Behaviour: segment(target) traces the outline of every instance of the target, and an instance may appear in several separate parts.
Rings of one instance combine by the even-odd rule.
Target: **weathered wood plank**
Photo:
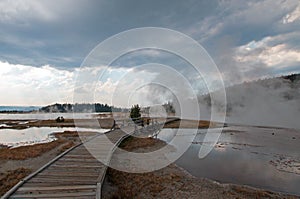
[[[52,172],[74,172],[72,173],[81,172],[99,172],[102,168],[103,167],[91,168],[84,168],[72,167],[68,168],[64,167],[66,168],[60,167],[51,167],[50,169],[50,166],[47,170],[47,171]]]
[[[23,186],[26,187],[47,187],[64,186],[70,186],[77,185],[75,186],[84,185],[92,185],[95,183],[87,182],[73,182],[75,183],[69,182],[49,182],[43,181],[45,182],[25,182],[27,183]]]
[[[79,189],[95,189],[96,187],[96,185],[75,185],[73,186],[63,186],[47,187],[21,187],[17,190],[20,191],[28,191],[32,190],[37,191],[54,190],[62,190]]]
[[[91,155],[91,154],[87,155],[67,155],[63,157],[65,158],[77,160],[75,159],[84,159],[89,160],[96,159],[92,156]]]
[[[73,165],[75,164],[71,165],[59,164],[54,164],[51,166],[61,168],[80,168],[78,167],[83,168],[101,168],[102,165]]]
[[[69,197],[86,196],[95,196],[96,193],[94,192],[82,192],[78,193],[59,193],[43,194],[19,194],[21,195],[16,194],[11,197],[12,198],[54,198]]]
[[[39,174],[35,177],[41,179],[62,179],[64,181],[66,179],[74,179],[76,182],[76,179],[91,179],[95,178],[95,175],[89,175],[91,176],[83,175],[76,175],[78,176],[70,175],[59,175],[43,174]]]
[[[82,165],[89,166],[89,165],[100,166],[102,165],[100,161],[87,162],[83,161],[74,161],[60,160],[62,161],[58,161],[54,164],[57,165],[80,165],[78,166]]]
[[[74,176],[74,172],[60,171],[62,172],[43,172],[37,175],[40,176],[44,176],[42,177],[47,176]],[[78,172],[77,171],[76,176],[80,177],[83,176],[87,176],[92,177],[99,173],[99,172]]]
[[[90,184],[92,184],[97,183],[97,179],[93,178],[65,178],[67,177],[63,178],[57,178],[53,177],[45,178],[36,177],[29,181],[32,182],[42,183],[45,182],[55,182],[59,183],[66,182],[74,183],[81,182],[90,182]]]
[[[19,190],[14,194],[17,195],[24,195],[26,194],[31,195],[44,194],[59,193],[63,194],[64,193],[75,193],[76,195],[80,195],[81,192],[96,192],[96,188],[92,189],[64,189],[54,190],[56,189],[48,190],[41,190],[37,191],[32,189],[33,190],[25,191],[19,191]]]

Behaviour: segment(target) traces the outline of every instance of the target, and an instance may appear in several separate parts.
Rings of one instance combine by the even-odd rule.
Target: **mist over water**
[[[227,104],[226,122],[231,123],[235,123],[249,125],[255,125],[272,126],[292,128],[300,128],[299,116],[300,112],[300,83],[298,74],[295,79],[284,78],[280,77],[250,82],[237,85],[226,88]],[[198,98],[201,107],[204,115],[208,113],[207,110],[211,104],[209,95],[205,95]]]

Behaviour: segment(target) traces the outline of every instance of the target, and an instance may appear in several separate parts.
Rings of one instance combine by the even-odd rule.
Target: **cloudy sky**
[[[51,1],[45,0],[0,0],[0,90],[0,105],[44,105],[57,102],[73,102],[73,91],[81,92],[80,101],[90,102],[83,95],[89,88],[89,84],[85,84],[85,80],[81,80],[81,88],[76,87],[76,74],[79,70],[92,75],[98,70],[106,66],[100,66],[96,68],[79,68],[87,55],[102,41],[116,34],[133,28],[150,27],[162,27],[178,31],[187,35],[200,43],[210,55],[218,67],[226,85],[228,85],[265,77],[300,72],[300,0],[185,0],[160,1],[132,0],[92,0],[88,1],[72,0]],[[188,76],[188,65],[164,52],[148,50],[137,53],[133,53],[116,61],[104,78],[100,79],[96,90],[91,91],[99,102],[112,104],[113,90],[117,87],[119,82],[126,82],[122,77],[131,75],[135,73],[143,76],[140,80],[135,79],[136,83],[155,78],[160,75],[158,71],[140,70],[133,70],[136,66],[150,62],[156,62],[170,65]],[[126,89],[130,89],[134,81],[126,83]],[[195,83],[195,88],[201,89],[203,85]]]

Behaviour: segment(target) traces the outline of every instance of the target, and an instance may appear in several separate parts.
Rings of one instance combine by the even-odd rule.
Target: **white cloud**
[[[26,65],[16,65],[0,61],[0,93],[2,93],[0,100],[0,105],[46,105],[54,103],[80,103],[85,102],[90,103],[97,102],[111,104],[115,106],[128,106],[127,102],[131,101],[128,97],[131,92],[136,92],[136,88],[145,82],[151,75],[151,73],[144,71],[135,71],[130,68],[109,68],[106,73],[103,73],[105,67],[101,66],[97,67],[78,67],[71,71],[60,69],[58,69],[48,65],[37,67]],[[122,95],[115,97],[118,93]],[[118,89],[117,93],[114,91]]]
[[[272,37],[266,37],[259,41],[252,41],[245,45],[236,48],[236,53],[235,60],[238,62],[243,64],[245,70],[251,70],[252,65],[258,65],[263,68],[264,67],[268,67],[274,69],[278,69],[297,65],[295,64],[300,64],[300,51],[299,47],[292,46],[288,44],[293,42],[289,41],[293,39],[299,34],[295,33],[289,33],[291,34],[280,35]]]
[[[192,24],[186,31],[187,33],[196,37],[202,42],[210,39],[217,35],[221,34],[225,31],[228,35],[229,28],[232,28],[232,30],[236,30],[237,35],[244,32],[250,30],[242,30],[239,28],[247,27],[251,27],[255,29],[263,27],[267,27],[272,28],[281,18],[282,23],[282,16],[286,16],[288,21],[292,21],[296,20],[299,16],[299,0],[288,0],[284,1],[278,0],[267,0],[249,1],[247,2],[239,0],[221,0],[219,3],[218,10],[219,10],[218,14],[210,16],[205,18],[197,24]]]
[[[0,100],[0,104],[7,105],[43,105],[55,102],[70,102],[72,97],[73,77],[73,73],[65,70],[59,70],[50,66],[35,67],[23,65],[16,65],[10,64],[6,62],[0,62],[0,91],[2,94]]]
[[[26,18],[33,18],[41,20],[51,20],[55,18],[55,14],[51,12],[49,8],[44,5],[41,1],[35,0],[16,0],[12,1],[8,0],[3,0],[1,1],[0,2],[0,21],[7,23],[19,23],[23,24],[26,23]]]
[[[192,36],[205,45],[222,73],[226,85],[239,83],[267,76],[273,74],[282,74],[282,71],[291,72],[295,71],[294,67],[299,63],[299,54],[300,48],[299,43],[300,33],[297,27],[298,23],[295,23],[287,25],[282,23],[283,17],[288,16],[288,21],[296,22],[298,16],[299,0],[288,0],[284,1],[278,0],[259,0],[253,1],[228,0],[219,2],[218,13],[205,18],[197,24],[194,24],[187,29],[187,33]]]
[[[286,44],[281,44],[271,47],[267,47],[258,55],[258,59],[262,61],[264,63],[269,67],[277,66],[280,67],[284,67],[295,64],[296,62],[300,63],[300,51],[298,50],[289,49]]]
[[[102,99],[104,94],[106,94],[107,101],[111,104],[115,106],[128,107],[132,106],[134,104],[139,103],[140,105],[144,105],[148,102],[147,97],[144,93],[149,91],[140,86],[150,84],[153,77],[153,73],[148,71],[140,70],[134,70],[130,69],[115,69],[110,73],[109,77],[106,82],[100,82],[97,86],[97,91],[95,97],[97,99]],[[113,73],[118,74],[117,78],[112,72]]]
[[[283,24],[286,24],[291,23],[299,19],[300,17],[300,2],[299,4],[292,12],[287,14],[282,20]]]

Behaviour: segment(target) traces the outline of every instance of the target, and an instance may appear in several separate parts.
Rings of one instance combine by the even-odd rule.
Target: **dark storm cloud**
[[[40,66],[49,64],[55,67],[70,70],[79,66],[87,54],[98,44],[105,39],[122,31],[140,27],[155,26],[173,29],[187,34],[202,44],[218,65],[225,78],[230,80],[230,73],[238,81],[242,81],[244,76],[250,74],[268,74],[295,71],[294,67],[300,64],[298,60],[282,68],[271,67],[263,62],[254,59],[261,54],[254,54],[257,50],[242,55],[254,58],[243,63],[243,67],[248,67],[247,72],[241,71],[241,63],[236,61],[237,50],[254,41],[259,42],[270,36],[273,40],[259,48],[262,53],[281,43],[291,50],[290,54],[300,51],[299,31],[300,23],[298,17],[299,0],[254,0],[245,2],[241,0],[216,0],[208,1],[204,0],[172,1],[125,0],[97,1],[63,0],[58,2],[54,1],[18,0],[13,1],[3,0],[0,4],[0,61],[6,61],[12,64],[22,64],[34,66]],[[122,67],[128,67],[135,66],[142,59],[134,56],[117,63]],[[165,62],[175,65],[185,65],[180,62],[174,64],[175,59]],[[145,59],[144,62],[148,61],[152,59]]]
[[[56,66],[78,66],[91,49],[108,37],[123,31],[133,28],[148,26],[160,26],[170,28],[179,28],[185,24],[190,24],[201,20],[208,15],[213,12],[216,5],[216,1],[186,1],[138,1],[134,0],[126,1],[69,1],[65,0],[60,2],[44,1],[17,1],[13,2],[7,1],[3,1],[1,7],[1,12],[2,16],[7,16],[0,19],[1,30],[0,31],[0,59],[14,64],[19,63],[33,65],[37,66],[45,64],[50,64]]]

